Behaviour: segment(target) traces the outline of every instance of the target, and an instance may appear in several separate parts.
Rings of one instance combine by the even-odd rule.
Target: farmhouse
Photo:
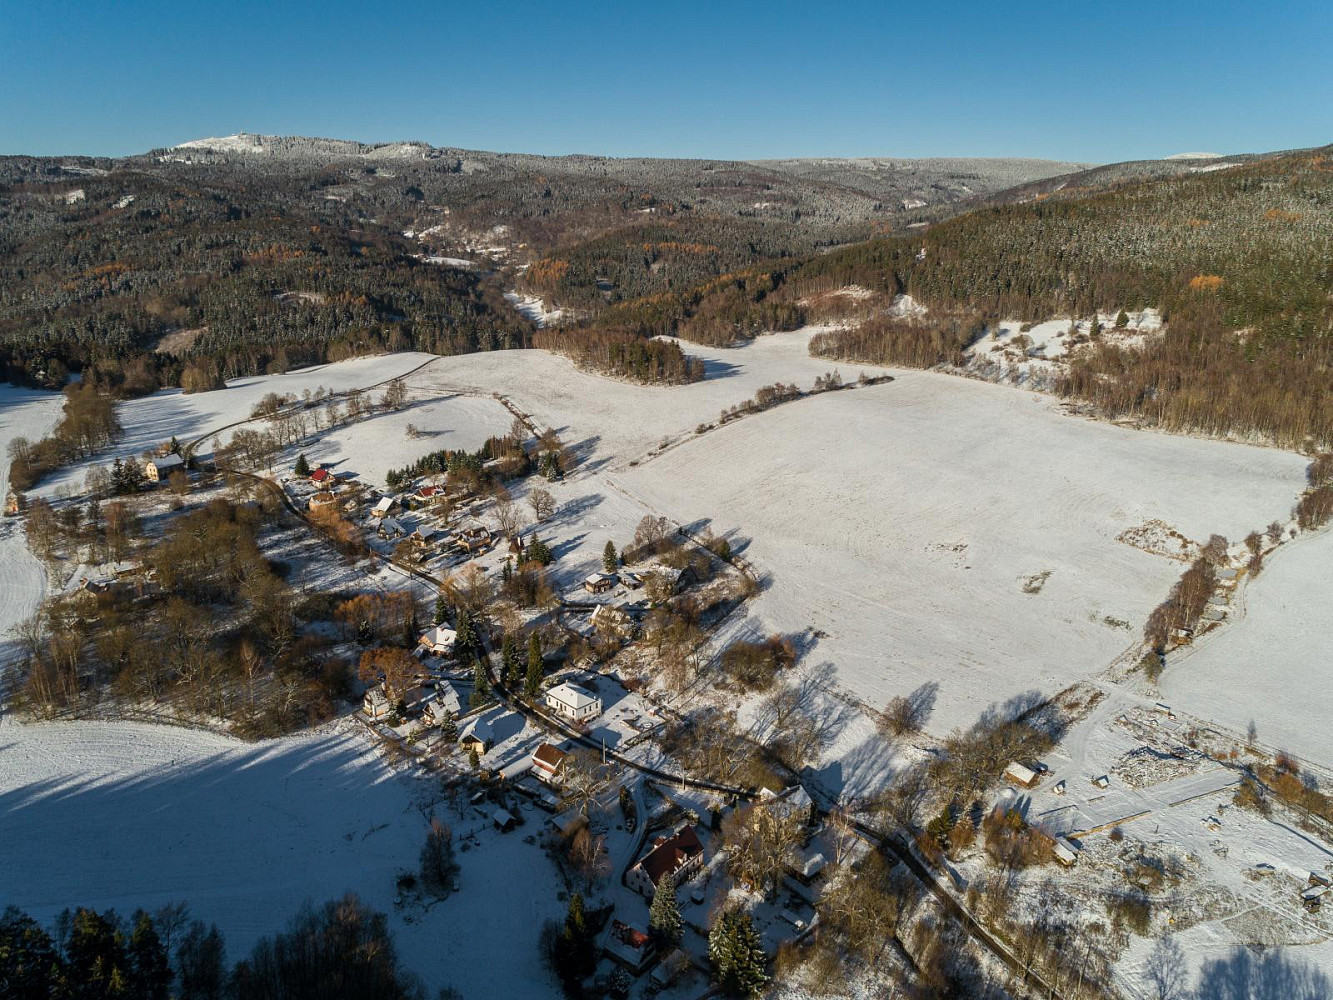
[[[673,886],[677,886],[700,870],[703,864],[703,847],[693,826],[686,825],[669,838],[659,837],[654,841],[653,849],[626,872],[625,881],[628,887],[649,899],[653,897],[658,883],[665,875]]]
[[[443,625],[433,628],[421,636],[419,643],[419,648],[432,655],[443,656],[451,656],[454,652],[457,636],[456,631]]]
[[[602,711],[602,702],[600,698],[584,689],[566,681],[546,691],[544,700],[547,708],[572,721],[581,723],[598,716]]]
[[[326,468],[320,467],[311,472],[308,479],[314,484],[326,487],[331,484],[334,478],[332,473]]]
[[[372,518],[386,518],[397,505],[397,501],[395,497],[391,496],[385,496],[380,498],[372,508],[370,513]]]
[[[600,594],[611,590],[618,584],[618,578],[615,574],[593,573],[584,580],[583,586],[586,591],[593,594]]]
[[[1023,764],[1016,762],[1011,762],[1005,769],[1003,775],[1005,780],[1019,787],[1027,789],[1034,788],[1038,780],[1038,774]]]
[[[534,752],[532,758],[532,771],[538,779],[549,785],[559,785],[561,780],[561,772],[566,763],[568,756],[566,752],[549,743],[542,743]]]
[[[184,468],[185,464],[184,459],[178,455],[173,453],[146,461],[144,470],[146,478],[152,482],[160,482],[165,480],[172,471]]]

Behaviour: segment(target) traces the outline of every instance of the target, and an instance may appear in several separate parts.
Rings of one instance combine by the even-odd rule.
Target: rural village
[[[977,995],[1093,996],[1174,972],[1161,935],[1229,932],[1283,947],[1332,949],[1330,821],[1324,765],[1170,707],[1152,679],[1226,629],[1248,575],[1305,533],[1283,523],[1244,544],[1213,543],[1193,624],[1172,626],[1147,666],[1130,637],[1105,674],[1076,678],[1049,698],[1018,690],[972,725],[937,736],[927,722],[947,675],[875,704],[808,664],[818,631],[759,631],[752,607],[774,585],[740,533],[671,521],[601,472],[608,457],[454,372],[438,383],[435,359],[398,356],[266,379],[228,390],[251,407],[220,432],[182,412],[166,441],[150,396],[123,417],[139,455],[116,448],[33,493],[10,492],[8,504],[57,584],[49,617],[80,638],[66,660],[48,659],[43,633],[18,631],[49,670],[10,696],[46,718],[165,720],[260,736],[311,722],[370,743],[381,767],[408,783],[424,849],[399,861],[386,892],[402,926],[428,928],[441,912],[528,942],[555,976],[613,996],[701,996],[722,967],[728,992],[756,993],[778,968],[785,993],[805,996],[855,962],[860,983],[890,982],[902,968],[944,984],[965,978]],[[200,687],[163,688],[127,675],[100,693],[79,649],[102,648],[188,574],[226,573],[227,552],[184,552],[216,522],[246,529],[221,545],[251,546],[282,581],[259,590],[259,600],[283,608],[281,644],[321,671],[338,662],[347,675],[313,698],[276,673],[256,678],[260,653],[240,646],[241,673],[202,668]],[[657,442],[633,430],[612,465],[623,474],[668,461],[718,432],[692,422]],[[530,926],[486,902],[499,883],[544,867],[552,894]],[[1146,521],[1114,543],[1178,566],[1198,550],[1165,522]],[[776,335],[757,348],[756,376],[791,365],[787,345]],[[899,383],[874,370],[846,387],[848,397],[897,391]],[[858,772],[828,766],[870,748],[877,754]],[[1050,572],[1021,579],[1020,595],[1040,594]],[[844,389],[840,375],[823,373],[816,392]],[[783,410],[814,405],[793,386]],[[351,369],[336,389],[323,384],[338,369]]]

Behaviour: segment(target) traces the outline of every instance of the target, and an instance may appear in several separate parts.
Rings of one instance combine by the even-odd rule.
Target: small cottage
[[[371,517],[379,519],[389,516],[391,512],[397,505],[397,501],[395,497],[391,496],[385,496],[380,498],[372,508],[370,512]]]
[[[593,594],[605,593],[613,589],[618,583],[617,574],[593,573],[584,580],[583,586],[586,591]]]

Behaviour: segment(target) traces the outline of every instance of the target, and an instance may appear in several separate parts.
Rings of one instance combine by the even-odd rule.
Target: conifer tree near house
[[[434,605],[433,624],[438,626],[443,624],[447,621],[449,604],[443,594],[437,596]]]
[[[719,987],[728,995],[746,998],[758,997],[767,981],[765,969],[767,961],[758,933],[754,928],[749,914],[739,910],[730,910],[720,917],[709,935],[708,953]]]
[[[456,612],[456,647],[461,655],[471,652],[477,646],[477,636],[470,612],[465,609],[459,608]]]
[[[307,478],[311,475],[311,470],[306,455],[303,453],[299,454],[294,466],[294,473],[297,477]]]
[[[616,550],[612,541],[608,540],[603,552],[602,560],[604,571],[609,574],[616,572],[619,562]]]
[[[659,880],[650,908],[649,921],[649,929],[659,950],[666,950],[679,944],[682,937],[682,922],[677,899],[675,886],[668,875],[664,874]]]
[[[504,637],[502,645],[503,679],[505,684],[511,691],[515,689],[520,679],[520,656],[517,638],[511,633],[507,632]]]
[[[447,743],[453,743],[457,741],[458,735],[457,725],[452,713],[448,713],[445,717],[440,727],[441,738]]]
[[[470,698],[470,705],[475,708],[483,704],[488,700],[489,692],[489,685],[484,661],[479,656],[474,663],[474,689]]]
[[[530,699],[534,698],[540,692],[544,671],[544,667],[540,639],[534,631],[529,637],[527,663],[527,668],[524,686],[524,695]]]

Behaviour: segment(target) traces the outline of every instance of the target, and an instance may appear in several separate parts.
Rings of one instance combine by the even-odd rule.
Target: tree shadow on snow
[[[1333,997],[1333,979],[1314,965],[1279,951],[1254,952],[1238,947],[1228,955],[1204,963],[1195,992],[1196,1000],[1328,1000]]]

